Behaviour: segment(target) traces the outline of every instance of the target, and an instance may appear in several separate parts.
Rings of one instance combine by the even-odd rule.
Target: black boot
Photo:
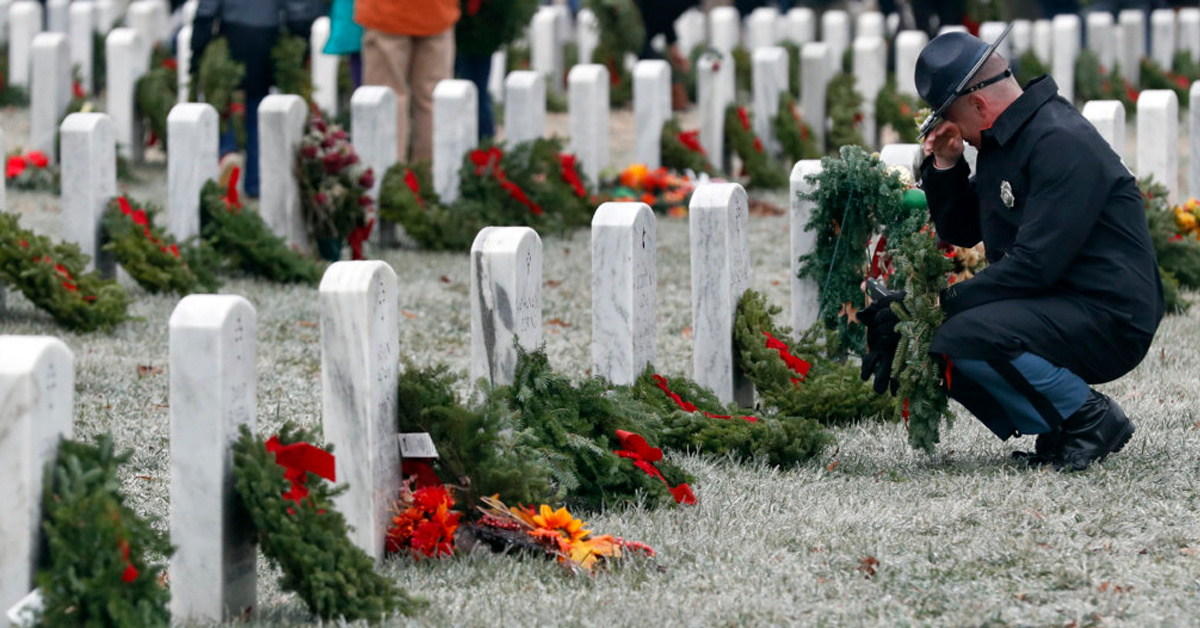
[[[1062,443],[1060,457],[1054,467],[1059,470],[1078,471],[1086,469],[1094,462],[1104,459],[1108,454],[1120,451],[1133,435],[1135,427],[1118,405],[1105,395],[1092,391],[1089,398],[1080,409],[1064,421],[1062,427]]]
[[[1039,466],[1056,463],[1060,460],[1063,441],[1063,435],[1061,431],[1053,431],[1048,433],[1038,434],[1035,443],[1035,450],[1031,452],[1018,450],[1012,452],[1011,457],[1015,460],[1023,461],[1032,466]]]

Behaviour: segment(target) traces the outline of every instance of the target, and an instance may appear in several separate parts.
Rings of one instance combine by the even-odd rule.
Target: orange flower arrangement
[[[602,561],[621,558],[623,550],[648,557],[654,557],[654,550],[645,544],[607,535],[593,535],[592,531],[586,528],[587,523],[573,517],[564,506],[556,510],[543,503],[536,509],[531,506],[509,508],[495,496],[481,500],[487,505],[479,508],[484,512],[483,524],[504,529],[522,529],[540,545],[556,556],[559,562],[573,568],[589,571]]]
[[[675,175],[664,168],[650,170],[646,165],[638,163],[629,166],[619,174],[618,180],[619,186],[611,191],[613,201],[643,202],[655,210],[667,213],[670,217],[685,217],[687,200],[694,188],[694,182],[686,177]]]
[[[1182,205],[1176,207],[1173,209],[1177,233],[1185,236],[1189,235],[1200,239],[1200,199],[1192,198]]]
[[[386,548],[388,553],[399,553],[407,549],[415,558],[449,556],[454,554],[454,536],[459,524],[460,513],[451,510],[454,502],[453,493],[442,485],[429,486],[413,492],[406,483],[402,488],[397,515],[393,517],[393,524],[387,533]]]

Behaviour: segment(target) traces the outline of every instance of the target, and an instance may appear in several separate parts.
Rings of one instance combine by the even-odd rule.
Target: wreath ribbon
[[[282,494],[284,498],[300,503],[303,498],[308,496],[309,492],[305,484],[307,473],[312,473],[330,481],[336,481],[335,458],[333,454],[308,443],[300,442],[282,446],[275,434],[265,444],[266,449],[275,455],[276,463],[285,468],[285,478],[290,482],[290,489]]]
[[[701,411],[693,404],[682,400],[681,396],[669,389],[666,378],[655,373],[653,377],[657,385],[669,398],[673,400],[680,409],[686,412],[695,412],[700,411],[706,418],[717,419],[732,419],[732,415],[718,415],[705,411]],[[753,423],[757,422],[758,418],[754,416],[743,416],[739,417],[748,422]]]
[[[616,430],[616,435],[623,449],[613,451],[620,457],[630,459],[637,468],[649,475],[662,481],[677,502],[692,505],[696,503],[696,499],[689,485],[685,483],[672,487],[654,463],[662,459],[662,449],[649,446],[644,437],[635,433],[622,430]]]
[[[766,344],[766,348],[776,350],[789,369],[800,376],[799,378],[791,377],[791,382],[796,385],[805,379],[811,367],[810,363],[802,359],[791,354],[787,345],[774,337],[767,331],[761,332],[767,337]]]

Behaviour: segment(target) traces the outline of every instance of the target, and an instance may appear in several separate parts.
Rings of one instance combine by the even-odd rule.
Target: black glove
[[[902,302],[905,296],[905,291],[899,291],[872,302],[872,304],[857,314],[857,319],[867,327],[867,342],[868,352],[863,358],[860,376],[864,382],[874,375],[874,389],[877,394],[882,394],[890,388],[893,395],[898,391],[898,382],[891,379],[892,366],[900,338],[899,334],[895,329],[899,319],[890,307],[893,302]]]

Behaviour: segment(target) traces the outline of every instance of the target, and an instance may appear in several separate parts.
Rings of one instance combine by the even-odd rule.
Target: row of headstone
[[[48,0],[44,4],[35,0],[0,0],[0,41],[9,44],[8,66],[5,70],[9,84],[22,87],[30,87],[32,79],[40,74],[34,70],[34,40],[41,33],[58,33],[67,36],[70,62],[67,75],[70,82],[70,67],[78,67],[82,86],[90,92],[93,63],[93,34],[107,35],[123,16],[128,26],[139,32],[147,42],[164,42],[169,35],[169,4],[164,0],[138,0],[126,8],[126,3],[119,0]],[[189,3],[194,14],[195,1]]]

